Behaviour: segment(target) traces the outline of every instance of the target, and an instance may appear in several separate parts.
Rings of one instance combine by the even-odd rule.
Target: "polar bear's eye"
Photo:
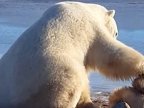
[[[116,32],[115,35],[115,37],[118,37],[118,32]]]
[[[118,32],[115,32],[114,37],[115,38],[119,37],[118,36]]]

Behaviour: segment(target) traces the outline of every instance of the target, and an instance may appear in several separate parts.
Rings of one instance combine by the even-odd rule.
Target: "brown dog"
[[[132,83],[132,87],[126,87],[115,90],[110,96],[109,99],[109,108],[144,108],[144,75],[141,75],[139,76],[135,79],[134,80]]]

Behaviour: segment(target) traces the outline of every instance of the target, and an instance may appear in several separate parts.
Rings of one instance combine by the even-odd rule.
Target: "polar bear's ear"
[[[110,10],[107,12],[109,16],[114,17],[115,13],[115,10]]]

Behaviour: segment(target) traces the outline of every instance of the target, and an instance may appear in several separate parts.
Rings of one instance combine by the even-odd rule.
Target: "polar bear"
[[[89,84],[88,77],[88,73],[92,70],[98,70],[104,75],[112,79],[127,79],[142,73],[144,72],[144,57],[140,53],[120,42],[116,40],[116,36],[118,32],[116,23],[114,19],[115,10],[108,10],[104,7],[100,5],[96,4],[83,3],[79,2],[62,2],[54,5],[46,11],[43,15],[37,22],[24,32],[1,59],[0,62],[0,108],[95,108],[90,98]]]
[[[132,87],[125,87],[117,89],[113,91],[109,98],[109,108],[120,108],[117,106],[123,105],[123,107],[121,108],[143,108],[144,106],[144,75],[140,75],[140,76],[133,80],[132,85]]]

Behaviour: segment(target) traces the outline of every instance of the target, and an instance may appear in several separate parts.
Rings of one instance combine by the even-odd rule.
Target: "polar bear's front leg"
[[[85,88],[81,95],[81,96],[76,108],[95,108],[93,103],[90,98],[90,94],[88,88]]]
[[[85,91],[83,91],[79,101],[76,108],[96,108],[90,98],[89,91],[88,93],[85,89]]]
[[[89,67],[93,69],[97,69],[103,74],[107,77],[114,79],[123,79],[121,80],[127,79],[131,77],[136,76],[140,74],[144,73],[144,59],[143,55],[138,52],[130,47],[129,47],[117,40],[113,38],[111,38],[107,36],[101,36],[94,40],[93,45],[92,44],[87,55],[86,62],[86,67]]]
[[[90,91],[88,82],[88,78],[87,75],[83,75],[84,79],[83,77],[83,86],[84,84],[82,91],[81,96],[76,108],[96,108],[93,103],[90,96]]]

